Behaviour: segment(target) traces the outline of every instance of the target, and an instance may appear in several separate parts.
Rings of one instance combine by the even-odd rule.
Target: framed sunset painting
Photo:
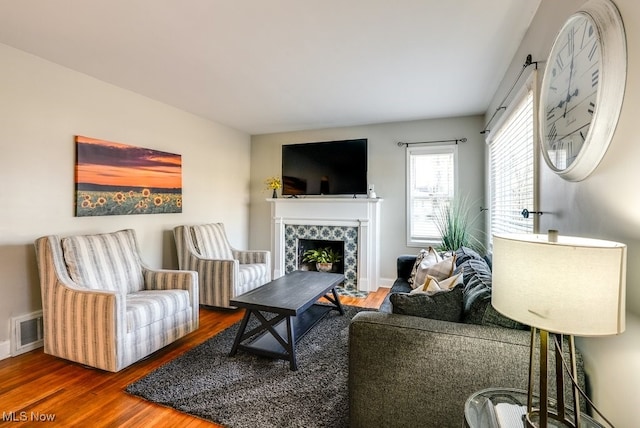
[[[77,158],[75,172],[76,196],[76,217],[89,216],[176,213],[182,213],[182,164],[181,155],[81,136],[75,136]]]

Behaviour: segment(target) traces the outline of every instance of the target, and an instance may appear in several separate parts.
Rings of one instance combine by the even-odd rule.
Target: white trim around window
[[[430,146],[411,146],[406,149],[406,229],[407,247],[418,247],[437,244],[441,243],[441,236],[436,225],[435,218],[441,205],[445,203],[449,203],[456,195],[458,183],[458,145],[432,145]]]

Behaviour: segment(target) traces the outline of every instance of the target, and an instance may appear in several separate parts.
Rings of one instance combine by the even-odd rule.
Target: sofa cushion
[[[127,295],[126,302],[127,332],[130,332],[158,321],[172,316],[190,308],[189,291],[173,289],[171,290],[145,290],[132,293]]]
[[[125,294],[144,289],[144,282],[141,264],[138,257],[135,244],[127,231],[120,231],[112,233],[104,234],[69,236],[61,240],[66,265],[71,279],[80,286],[91,289],[113,291]]]
[[[390,300],[392,305],[392,313],[455,322],[460,322],[462,311],[462,285],[457,285],[452,290],[439,292],[433,295],[429,295],[422,293],[417,294],[395,293],[390,296]]]
[[[217,259],[230,260],[234,258],[233,256],[232,249],[227,240],[222,223],[219,223],[212,224],[196,225],[191,227],[191,231],[194,242],[201,256],[208,259]]]
[[[490,302],[486,307],[482,320],[482,325],[489,325],[503,327],[513,329],[525,330],[529,330],[530,327],[517,321],[511,319],[503,315],[496,310]]]

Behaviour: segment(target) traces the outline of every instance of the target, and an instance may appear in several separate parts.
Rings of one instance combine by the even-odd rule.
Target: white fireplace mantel
[[[268,199],[271,204],[271,226],[272,254],[274,266],[273,278],[277,278],[285,274],[285,226],[292,225],[343,226],[352,226],[358,228],[357,271],[357,286],[359,291],[376,291],[379,283],[380,269],[380,238],[380,207],[383,199],[355,198],[319,198],[286,198]]]

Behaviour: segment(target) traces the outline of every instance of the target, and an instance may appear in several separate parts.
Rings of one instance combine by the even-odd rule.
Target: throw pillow
[[[424,284],[411,291],[410,294],[424,293],[429,294],[434,294],[441,291],[447,291],[459,284],[462,284],[462,274],[457,274],[453,276],[440,281],[436,278],[428,274]]]
[[[448,291],[443,291],[432,295],[428,295],[423,293],[413,295],[405,293],[394,293],[390,295],[390,300],[392,304],[392,313],[454,322],[460,322],[462,313],[462,286],[458,285]]]
[[[491,300],[492,277],[490,268],[484,260],[470,259],[458,266],[456,272],[463,270],[463,282],[464,286],[463,305],[463,322],[473,324],[482,324],[485,311]]]
[[[427,250],[423,249],[419,252],[417,256],[409,279],[409,283],[415,288],[414,284],[420,284],[423,282],[416,282],[416,277],[417,273],[421,267],[425,268],[429,266],[439,262],[442,260],[436,251],[430,246]],[[421,280],[424,281],[424,276]]]
[[[422,284],[426,281],[427,275],[431,275],[440,281],[452,276],[455,268],[456,255],[454,254],[453,256],[433,264],[426,266],[420,265],[415,277],[412,287],[414,288]]]
[[[454,253],[458,256],[456,261],[457,265],[461,265],[463,263],[468,260],[474,259],[479,260],[485,260],[479,253],[472,249],[467,247],[462,246]]]

